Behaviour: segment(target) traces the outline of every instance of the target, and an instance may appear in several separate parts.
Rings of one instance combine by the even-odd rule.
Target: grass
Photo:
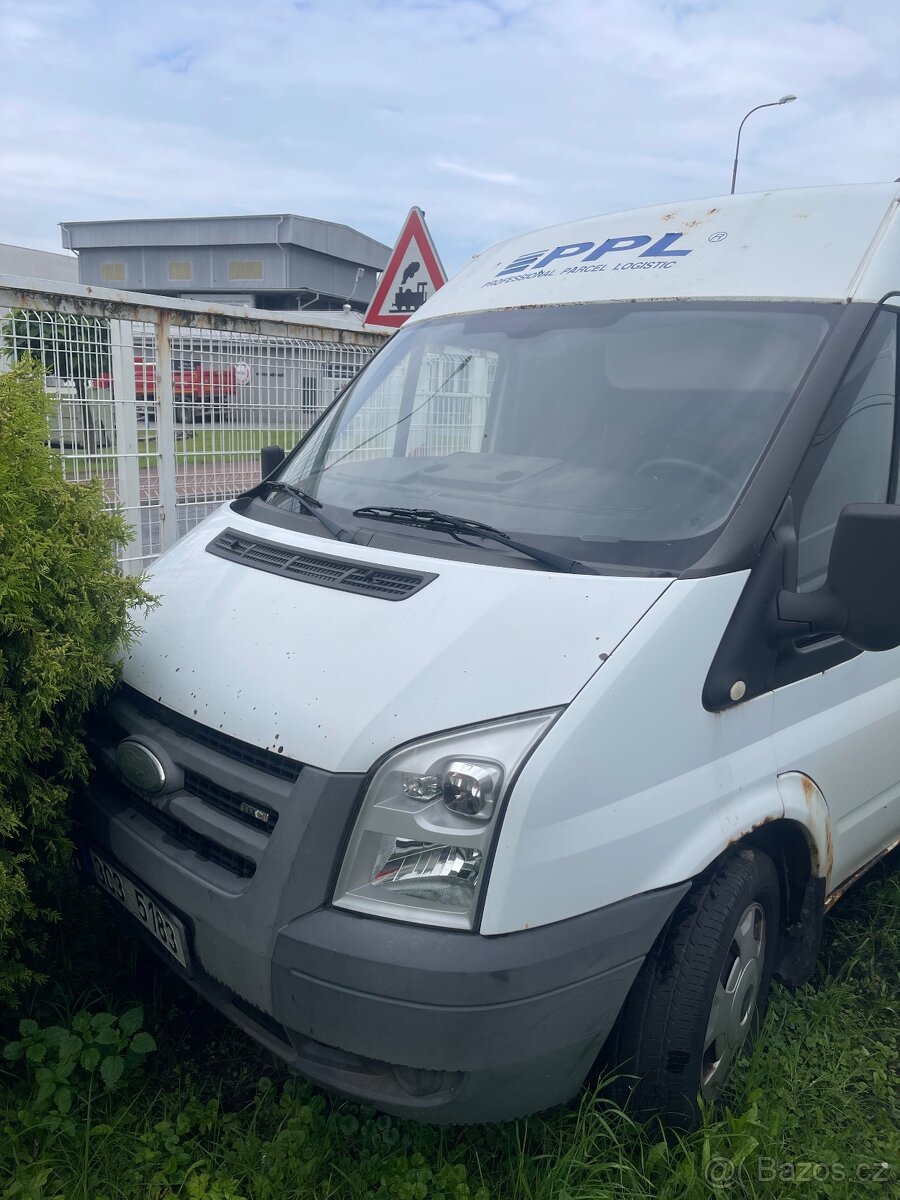
[[[254,427],[238,427],[215,425],[176,427],[176,459],[179,466],[220,464],[224,461],[257,460],[261,447],[274,443],[279,444],[288,452],[301,437],[298,431],[271,430]],[[104,470],[115,458],[114,451],[107,449],[99,453],[63,452],[64,470],[84,475],[86,471],[102,476]],[[156,469],[158,465],[158,436],[155,427],[149,426],[138,429],[138,464],[141,469],[149,468]]]
[[[285,1071],[192,994],[122,932],[110,938],[108,912],[94,895],[78,896],[55,937],[46,984],[29,997],[19,1016],[35,1021],[40,1042],[47,1026],[87,1029],[85,1013],[116,1013],[121,1023],[94,1022],[95,1040],[121,1056],[140,1004],[159,1049],[134,1056],[110,1091],[97,1069],[82,1065],[83,1048],[68,1044],[67,1104],[39,1098],[38,1072],[64,1050],[31,1051],[34,1060],[0,1065],[0,1196],[5,1200],[158,1200],[173,1196],[213,1200],[488,1200],[692,1200],[714,1196],[776,1200],[783,1197],[900,1197],[900,855],[894,854],[829,915],[817,979],[793,994],[777,986],[758,1045],[722,1112],[707,1114],[703,1128],[688,1136],[663,1140],[652,1127],[640,1127],[600,1095],[527,1121],[459,1131],[413,1125],[327,1096]],[[0,1035],[18,1037],[12,1015]]]

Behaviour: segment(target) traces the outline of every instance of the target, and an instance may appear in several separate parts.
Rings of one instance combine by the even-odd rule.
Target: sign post
[[[408,215],[364,317],[364,324],[397,329],[432,295],[446,282],[447,277],[424,221],[424,213],[417,207],[412,207]]]

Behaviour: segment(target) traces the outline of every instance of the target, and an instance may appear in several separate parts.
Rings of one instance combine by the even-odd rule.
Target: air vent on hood
[[[394,601],[403,600],[416,593],[437,577],[433,574],[411,571],[326,556],[226,529],[206,546],[206,550],[215,555],[264,571],[316,585]]]

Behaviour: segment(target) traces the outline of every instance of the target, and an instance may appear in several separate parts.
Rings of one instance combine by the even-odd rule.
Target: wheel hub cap
[[[766,949],[765,912],[757,901],[747,907],[738,921],[730,943],[716,987],[709,1016],[700,1075],[701,1096],[708,1101],[715,1099],[730,1075],[737,1057],[749,1034],[755,1013]]]

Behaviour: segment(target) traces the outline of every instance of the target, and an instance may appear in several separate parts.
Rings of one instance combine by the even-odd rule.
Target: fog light
[[[482,854],[477,850],[391,837],[383,837],[375,860],[372,886],[414,898],[431,901],[456,908],[465,908],[470,905],[481,866]]]
[[[463,1077],[461,1073],[405,1067],[400,1065],[394,1065],[391,1069],[395,1079],[405,1092],[411,1096],[420,1097],[434,1095],[460,1083]]]
[[[497,766],[461,761],[454,761],[449,764],[444,773],[442,794],[445,806],[453,812],[486,821],[490,819],[493,813],[496,793],[502,778],[502,770]]]

